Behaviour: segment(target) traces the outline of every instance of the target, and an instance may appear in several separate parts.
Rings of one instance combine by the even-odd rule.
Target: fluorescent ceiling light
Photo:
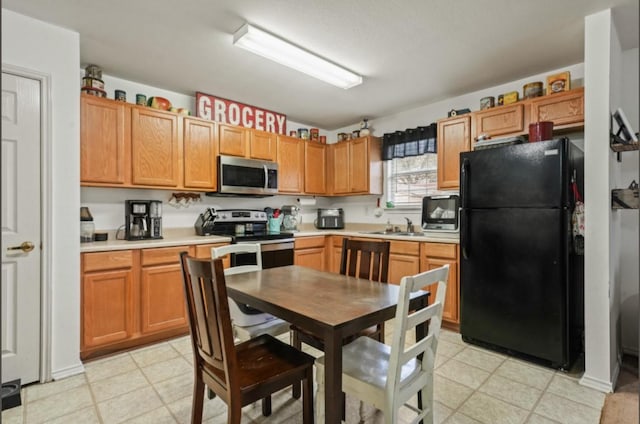
[[[247,23],[234,34],[233,44],[259,55],[341,88],[347,89],[362,83],[362,77],[354,73],[336,65],[305,50]]]

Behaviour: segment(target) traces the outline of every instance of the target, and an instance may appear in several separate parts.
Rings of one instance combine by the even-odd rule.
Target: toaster
[[[321,229],[344,229],[344,212],[342,208],[319,208],[317,211],[317,219],[315,223],[316,228]]]

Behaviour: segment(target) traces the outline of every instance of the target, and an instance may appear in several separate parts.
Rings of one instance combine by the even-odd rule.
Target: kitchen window
[[[393,202],[395,207],[404,208],[421,208],[422,204],[422,197],[437,193],[437,153],[428,153],[423,155],[392,159],[386,162],[387,166],[387,179],[386,184],[387,202]]]

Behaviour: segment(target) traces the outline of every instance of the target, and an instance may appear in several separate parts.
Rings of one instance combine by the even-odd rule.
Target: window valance
[[[382,160],[390,160],[395,158],[399,158],[422,155],[428,153],[436,153],[437,129],[436,122],[426,126],[421,126],[403,131],[397,131],[390,133],[385,133],[383,137],[383,145]]]

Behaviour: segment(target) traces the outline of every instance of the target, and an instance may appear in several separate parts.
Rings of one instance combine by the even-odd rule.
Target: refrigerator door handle
[[[469,245],[469,231],[470,221],[469,216],[470,210],[465,208],[461,210],[461,226],[462,230],[460,236],[460,244],[462,255],[464,259],[469,259],[469,252],[470,254]]]
[[[461,167],[460,189],[461,201],[461,207],[465,210],[468,206],[468,187],[469,169],[470,163],[468,158],[464,158]]]

